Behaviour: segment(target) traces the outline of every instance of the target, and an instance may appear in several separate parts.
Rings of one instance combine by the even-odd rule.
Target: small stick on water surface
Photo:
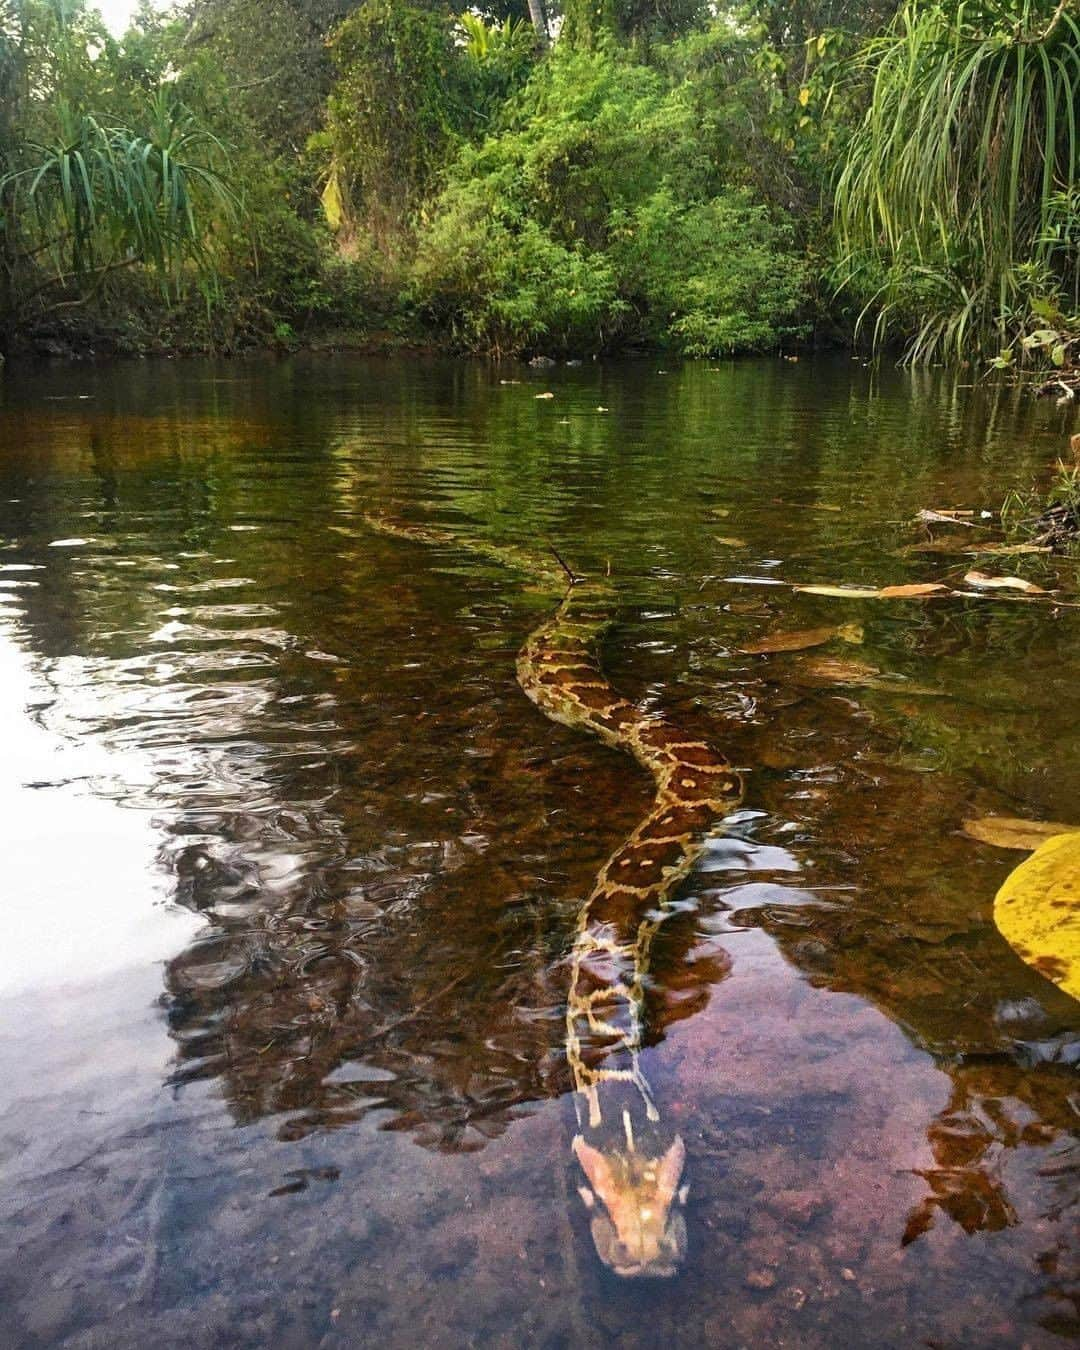
[[[562,557],[553,544],[549,543],[550,550],[561,568],[565,573],[571,586],[578,584],[583,578],[575,574]]]

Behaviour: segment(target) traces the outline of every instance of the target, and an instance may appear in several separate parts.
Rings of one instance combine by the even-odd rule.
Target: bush
[[[596,351],[630,343],[668,344],[693,355],[767,349],[804,330],[800,318],[806,295],[805,268],[792,251],[789,225],[756,202],[748,189],[725,186],[725,164],[716,158],[714,133],[707,141],[684,88],[671,89],[659,71],[619,59],[608,50],[585,52],[556,50],[505,114],[503,126],[477,148],[463,148],[420,231],[412,280],[413,296],[425,315],[470,348],[504,351],[544,345],[552,349]]]

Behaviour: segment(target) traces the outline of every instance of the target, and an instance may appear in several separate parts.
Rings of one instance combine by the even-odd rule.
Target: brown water
[[[993,893],[1020,857],[967,839],[960,822],[987,811],[1080,821],[1080,754],[1075,733],[1080,612],[1006,600],[833,601],[767,582],[957,580],[972,559],[919,550],[918,507],[991,507],[1042,472],[1073,427],[1073,413],[946,377],[875,373],[845,359],[656,369],[656,360],[542,373],[465,364],[298,358],[289,362],[137,364],[9,373],[0,388],[0,679],[5,711],[0,783],[0,1344],[18,1347],[444,1345],[1063,1346],[1079,1336],[1080,1007],[1017,959],[991,923]],[[651,785],[631,760],[539,714],[516,686],[513,655],[546,603],[511,572],[467,549],[417,547],[364,530],[369,510],[390,510],[476,538],[559,551],[583,570],[610,569],[618,607],[604,656],[612,683],[718,745],[747,773],[747,801],[685,885],[653,965],[646,1072],[688,1147],[690,1257],[675,1280],[621,1282],[599,1268],[576,1187],[562,1042],[567,953],[578,907],[607,856],[648,806]],[[772,631],[859,622],[865,641],[768,657],[737,650]],[[1076,592],[1077,564],[1022,559],[1008,569]]]

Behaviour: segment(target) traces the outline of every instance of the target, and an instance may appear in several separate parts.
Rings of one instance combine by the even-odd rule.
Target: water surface
[[[967,839],[961,821],[988,812],[1080,821],[1075,701],[1080,612],[1006,600],[840,601],[794,593],[786,582],[958,581],[972,558],[922,550],[919,507],[991,507],[1044,472],[1072,428],[1070,412],[943,376],[875,372],[847,359],[658,368],[656,360],[544,372],[466,364],[325,357],[244,363],[136,363],[9,373],[0,389],[0,681],[6,710],[0,800],[5,856],[0,950],[0,1340],[12,1346],[539,1345],[1060,1346],[1077,1338],[1080,1009],[1014,955],[991,923],[992,897],[1018,856]],[[464,547],[420,548],[364,529],[367,512],[391,512],[472,538],[561,553],[583,571],[610,571],[616,607],[604,657],[612,684],[719,746],[746,772],[747,801],[685,885],[653,966],[646,1071],[688,1145],[690,1257],[673,1281],[619,1282],[597,1266],[571,1160],[562,1006],[576,913],[601,864],[648,807],[651,785],[629,758],[543,718],[515,684],[514,653],[547,604],[521,577]],[[773,631],[861,624],[863,642],[762,657],[738,650]],[[1076,591],[1076,564],[1022,559],[1024,576]]]

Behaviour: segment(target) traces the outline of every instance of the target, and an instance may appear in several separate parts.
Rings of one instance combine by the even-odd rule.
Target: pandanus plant
[[[878,338],[899,312],[918,310],[925,315],[908,355],[917,360],[1001,347],[1033,300],[1079,303],[1080,267],[1076,230],[1060,221],[1061,202],[1072,202],[1080,182],[1080,17],[1075,0],[981,0],[965,3],[907,0],[886,34],[869,44],[858,59],[869,78],[871,95],[864,121],[850,142],[836,188],[836,224],[842,251],[841,280],[874,294],[862,317],[876,316]]]
[[[47,141],[27,141],[20,149],[19,166],[0,179],[0,193],[19,240],[16,260],[37,265],[37,282],[18,297],[21,308],[53,290],[75,291],[75,297],[57,303],[79,303],[95,292],[112,271],[140,262],[156,269],[164,284],[177,284],[184,264],[191,261],[201,274],[214,272],[210,241],[215,220],[233,218],[241,205],[229,179],[224,147],[167,88],[152,97],[143,130],[107,123],[61,99],[56,104],[53,136]]]

